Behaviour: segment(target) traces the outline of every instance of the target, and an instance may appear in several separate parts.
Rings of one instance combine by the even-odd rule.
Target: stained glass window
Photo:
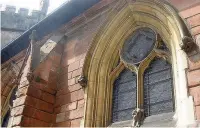
[[[125,70],[121,72],[117,80],[115,81],[113,91],[113,101],[112,118],[112,122],[122,121],[127,120],[131,120],[132,118],[132,111],[135,109],[136,105],[136,77],[135,73],[134,73],[127,69],[125,69]]]
[[[143,107],[144,111],[145,117],[158,114],[172,112],[174,111],[173,88],[173,82],[172,69],[171,64],[164,59],[167,59],[170,51],[163,41],[159,37],[161,37],[150,28],[140,28],[133,33],[132,37],[127,40],[124,44],[120,54],[121,60],[122,58],[123,63],[127,64],[137,71],[133,72],[128,69],[122,71],[114,83],[113,91],[112,122],[116,122],[128,120],[133,120],[132,113],[135,108],[136,108],[137,104],[137,97],[141,102],[137,105],[142,109]],[[149,58],[154,58],[150,63],[145,72],[141,72],[141,68],[147,68],[142,65],[147,65],[149,62],[149,60],[145,58],[149,56]],[[137,77],[135,72],[140,76],[144,78]],[[137,91],[143,92],[143,96],[139,93]],[[158,54],[159,58],[154,56],[157,56],[154,54]],[[157,52],[150,52],[154,50]],[[138,80],[139,85],[136,84]],[[143,98],[141,101],[141,96]]]
[[[144,74],[144,102],[145,116],[149,116],[163,113],[172,112],[173,110],[173,89],[172,84],[173,82],[171,70],[171,66],[168,62],[163,59],[159,58],[155,58],[151,63],[148,69],[147,68]]]
[[[148,28],[139,28],[141,29],[137,29],[133,34],[130,39],[129,39],[125,42],[123,47],[122,50],[122,57],[126,62],[136,64],[143,60],[147,57],[154,47],[156,40],[156,35],[154,31],[152,29]]]
[[[9,105],[11,108],[10,107],[3,119],[2,123],[2,127],[7,127],[9,122],[10,115],[10,111],[12,110],[10,110],[13,106],[13,100],[17,99],[16,98],[16,95],[17,87],[15,87],[12,92],[9,100]]]

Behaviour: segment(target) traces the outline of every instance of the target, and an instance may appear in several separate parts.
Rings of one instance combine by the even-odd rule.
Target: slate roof
[[[37,31],[38,39],[39,40],[46,35],[50,33],[61,26],[62,25],[68,22],[85,11],[91,7],[95,4],[99,2],[101,0],[69,0],[71,1],[67,2],[60,7],[41,21],[26,31],[19,37],[13,41],[4,48],[1,51],[1,64],[5,62],[23,50],[27,48],[30,42],[29,37],[30,33],[31,35],[32,30],[36,30]]]

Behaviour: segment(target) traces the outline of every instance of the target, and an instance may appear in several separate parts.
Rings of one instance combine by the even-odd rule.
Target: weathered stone
[[[59,113],[61,114],[57,114],[56,119],[56,124],[57,122],[61,122],[65,121],[65,113]]]
[[[70,127],[70,123],[72,122],[69,121],[66,121],[62,122],[56,123],[52,126],[57,127]]]
[[[78,119],[76,119],[71,121],[71,127],[80,127],[80,125],[82,118]]]

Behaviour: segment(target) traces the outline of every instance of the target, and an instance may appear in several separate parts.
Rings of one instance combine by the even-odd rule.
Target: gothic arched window
[[[166,45],[161,39],[156,32],[149,28],[141,28],[136,30],[133,34],[124,44],[122,48],[120,57],[122,62],[127,68],[122,71],[116,79],[113,86],[113,91],[112,122],[116,122],[128,120],[133,120],[132,114],[135,108],[138,108],[144,111],[144,116],[147,117],[153,115],[157,115],[159,114],[172,112],[174,111],[173,90],[173,82],[172,69],[170,61],[170,52]]]
[[[8,127],[9,123],[10,119],[9,121],[10,117],[11,110],[13,106],[13,102],[16,98],[17,87],[13,88],[13,89],[8,99],[9,99],[7,102],[5,110],[6,109],[7,109],[6,113],[3,117],[2,124],[1,123],[2,127]]]

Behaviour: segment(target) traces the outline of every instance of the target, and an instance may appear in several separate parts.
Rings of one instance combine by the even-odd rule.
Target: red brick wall
[[[61,30],[66,32],[67,38],[64,44],[64,48],[62,56],[60,73],[58,77],[59,77],[57,87],[56,102],[55,104],[56,122],[54,125],[60,127],[64,126],[79,127],[84,115],[84,91],[81,87],[77,82],[78,78],[81,74],[85,56],[88,48],[91,43],[94,36],[97,31],[104,23],[107,19],[108,13],[102,14],[102,8],[105,9],[108,4],[113,1],[103,1],[94,6],[90,9],[74,19],[65,25]],[[76,26],[80,26],[77,29]]]
[[[62,46],[59,45],[58,44],[52,52],[55,54],[51,54],[45,61],[40,64],[38,68],[34,71],[34,75],[39,77],[41,79],[35,80],[37,81],[33,80],[30,84],[27,80],[26,76],[22,75],[22,77],[20,81],[20,85],[18,85],[17,98],[18,99],[14,100],[13,107],[11,110],[11,115],[10,119],[11,123],[10,122],[9,126],[13,126],[34,127],[47,127],[53,126],[54,122],[55,122],[56,118],[54,111],[55,98],[56,92],[56,85],[61,56],[62,50]]]
[[[180,11],[187,10],[185,9],[191,8],[197,5],[197,3],[198,5],[200,1],[198,0],[165,0],[171,3],[174,7]]]
[[[80,122],[83,117],[84,107],[84,92],[80,85],[76,82],[78,78],[81,74],[82,69],[86,52],[91,42],[95,32],[99,25],[98,25],[100,21],[99,19],[91,22],[86,25],[82,28],[78,29],[73,35],[69,35],[68,38],[65,43],[64,47],[64,51],[62,57],[61,65],[62,65],[61,71],[60,73],[57,87],[58,91],[56,95],[55,112],[57,114],[56,119],[56,124],[53,126],[69,126],[74,127],[74,126],[78,127],[80,126]]]
[[[60,73],[58,79],[57,88],[56,101],[55,106],[56,120],[56,124],[53,126],[79,126],[80,124],[80,120],[82,119],[83,115],[84,94],[83,90],[79,84],[77,82],[78,77],[80,74],[82,69],[84,56],[86,51],[87,42],[83,42],[79,39],[79,35],[75,37],[72,37],[72,39],[66,41],[64,47],[64,51],[62,56]]]
[[[182,18],[184,18],[188,25],[188,27],[190,30],[195,40],[198,47],[196,51],[193,55],[188,57],[188,60],[189,68],[187,72],[188,84],[188,90],[190,94],[191,95],[192,95],[194,99],[195,115],[197,120],[200,120],[200,49],[199,51],[200,45],[200,1],[197,5],[187,9],[180,12],[180,16],[181,14]]]
[[[79,127],[84,114],[84,92],[80,85],[76,82],[81,72],[83,65],[85,56],[88,48],[91,43],[94,36],[97,31],[106,22],[108,13],[103,13],[106,9],[106,5],[110,4],[114,0],[103,0],[88,10],[78,17],[75,18],[60,29],[64,33],[66,32],[67,37],[63,45],[59,45],[55,50],[58,54],[58,56],[52,56],[41,66],[36,74],[44,80],[39,83],[35,82],[27,85],[26,82],[19,86],[18,97],[15,102],[13,110],[11,112],[11,117],[13,121],[13,126],[40,126],[71,127]],[[186,22],[198,46],[200,46],[200,3],[195,0],[187,1],[189,0],[168,0],[181,12],[179,13]],[[194,98],[195,109],[196,115],[196,119],[200,120],[200,52],[198,51],[188,58],[189,69],[187,70],[188,84],[188,91]],[[2,94],[9,92],[10,88],[4,87]],[[2,96],[3,102],[6,97]],[[80,26],[81,23],[86,23],[84,24]],[[95,14],[97,17],[93,18]]]

